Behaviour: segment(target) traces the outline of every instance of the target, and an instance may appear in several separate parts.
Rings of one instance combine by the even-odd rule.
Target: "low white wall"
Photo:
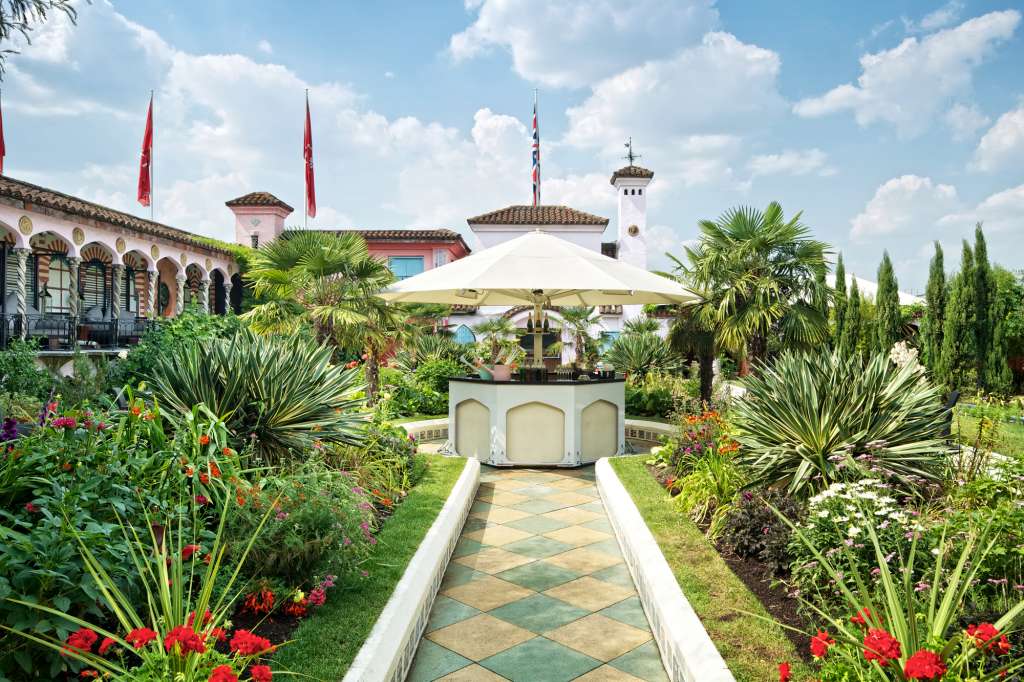
[[[344,682],[402,682],[408,673],[442,579],[479,485],[480,463],[472,458],[465,460],[466,464],[448,499],[418,548],[368,637],[344,678]]]
[[[617,537],[660,651],[665,670],[674,682],[736,682],[734,678],[692,607],[681,590],[666,560],[628,492],[622,484],[607,458],[597,461],[596,468],[597,484],[610,522]]]

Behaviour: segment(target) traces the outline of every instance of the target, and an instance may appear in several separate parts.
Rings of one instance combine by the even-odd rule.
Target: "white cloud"
[[[944,121],[951,131],[954,140],[962,141],[973,138],[978,130],[990,122],[990,118],[986,115],[974,104],[966,105],[962,103],[957,103],[947,111],[944,117]]]
[[[933,226],[944,215],[958,207],[957,189],[951,185],[934,183],[931,178],[912,175],[904,175],[889,180],[881,185],[862,212],[852,219],[851,237],[857,241],[880,236],[907,236],[909,232],[917,236],[921,231]]]
[[[1003,114],[981,139],[976,150],[970,166],[972,170],[993,171],[1008,165],[1019,164],[1024,155],[1024,102],[1019,107]]]
[[[915,33],[928,32],[947,27],[958,21],[964,8],[964,3],[959,0],[951,0],[943,6],[927,14],[917,23],[903,16],[902,20],[906,33]]]
[[[956,227],[971,227],[978,222],[983,222],[986,232],[1010,232],[1011,244],[1016,241],[1016,246],[1004,254],[1009,258],[1014,249],[1019,254],[1020,242],[1020,235],[1024,233],[1024,184],[991,194],[972,209],[946,215],[939,221],[940,225]],[[989,253],[1000,253],[994,250]]]
[[[718,13],[713,7],[713,0],[635,0],[627,5],[611,0],[592,0],[582,3],[571,0],[477,0],[467,4],[467,9],[478,12],[474,21],[468,28],[450,38],[449,52],[455,60],[471,59],[498,47],[511,52],[514,71],[525,79],[552,87],[585,86],[648,59],[664,56],[679,46],[695,42],[717,24]]]
[[[723,135],[740,129],[753,122],[763,122],[785,107],[777,88],[780,59],[776,52],[742,42],[729,33],[707,33],[700,45],[683,49],[669,59],[649,62],[599,82],[585,101],[567,110],[569,125],[565,141],[577,147],[600,148],[618,154],[619,147],[627,137],[641,131],[650,144],[664,145],[680,139],[713,139],[707,136]]]
[[[269,41],[265,39],[261,39],[257,44],[257,49],[261,52],[269,55],[273,53],[273,46]]]
[[[794,175],[805,175],[813,172],[824,176],[836,174],[836,170],[827,164],[827,153],[817,148],[802,150],[785,150],[779,154],[758,155],[751,158],[747,163],[747,167],[752,176],[775,175],[779,174]]]
[[[860,60],[862,71],[856,84],[843,84],[818,97],[807,98],[796,103],[794,110],[798,116],[817,117],[848,110],[853,112],[858,123],[863,126],[878,122],[893,124],[903,135],[916,135],[926,129],[934,116],[949,99],[969,91],[974,70],[994,51],[995,47],[1011,37],[1020,21],[1022,14],[1014,9],[986,14],[969,20],[954,28],[942,30],[920,39],[913,37],[907,38],[896,48],[862,56]]]
[[[589,173],[581,175],[571,175],[549,179],[542,178],[542,199],[544,204],[558,204],[573,207],[587,207],[588,211],[598,213],[606,217],[612,218],[611,223],[614,223],[614,212],[616,205],[616,196],[609,184],[609,173]]]
[[[74,25],[69,17],[63,12],[51,10],[45,22],[36,26],[28,35],[28,40],[17,32],[12,35],[10,49],[16,50],[21,58],[52,64],[68,64],[74,67],[70,55],[70,48],[74,31]]]
[[[391,71],[385,71],[383,76],[387,79],[391,79],[395,78],[395,73]]]

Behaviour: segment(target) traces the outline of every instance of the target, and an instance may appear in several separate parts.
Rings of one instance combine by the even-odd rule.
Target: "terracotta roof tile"
[[[614,185],[615,181],[619,178],[653,178],[654,174],[651,170],[641,167],[633,165],[629,165],[615,171],[611,176],[610,183]]]
[[[560,205],[543,205],[539,206],[525,205],[515,205],[470,218],[466,221],[471,225],[478,224],[511,225],[607,225],[609,219]]]
[[[184,243],[213,252],[231,255],[231,251],[211,245],[191,233],[65,194],[6,176],[0,176],[0,196],[21,202],[27,211],[32,207],[41,207],[67,214],[74,217],[90,219],[132,229],[147,234]]]
[[[451,243],[461,243],[466,252],[470,252],[470,249],[459,232],[442,228],[435,229],[323,229],[318,231],[326,233],[357,233],[363,236],[367,241],[386,241],[397,242],[420,241],[424,240]]]
[[[225,205],[229,207],[258,206],[274,206],[286,209],[290,212],[294,210],[291,206],[276,197],[272,194],[264,191],[255,191],[225,202]]]

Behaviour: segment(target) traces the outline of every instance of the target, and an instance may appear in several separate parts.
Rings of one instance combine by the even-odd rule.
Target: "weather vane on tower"
[[[632,144],[632,140],[631,136],[630,136],[624,146],[627,150],[627,154],[624,158],[628,160],[630,166],[634,165],[633,161],[642,157],[642,156],[634,153]]]

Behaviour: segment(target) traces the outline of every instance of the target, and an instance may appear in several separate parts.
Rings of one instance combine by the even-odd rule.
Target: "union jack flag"
[[[541,196],[540,189],[540,147],[538,123],[537,110],[537,102],[535,97],[532,127],[533,136],[532,147],[532,172],[533,206],[540,205]]]

